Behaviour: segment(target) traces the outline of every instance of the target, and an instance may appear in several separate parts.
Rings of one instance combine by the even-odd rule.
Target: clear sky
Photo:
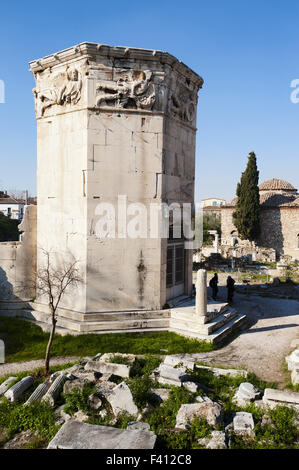
[[[173,0],[129,1],[56,1],[15,1],[0,3],[0,79],[5,82],[5,103],[0,105],[0,189],[29,189],[33,195],[36,190],[36,127],[32,91],[34,80],[28,70],[28,62],[85,41],[163,50],[174,55],[202,76],[206,81],[199,95],[196,167],[197,185],[196,199],[217,196],[230,200],[234,196],[236,185],[246,165],[248,152],[256,151],[260,173],[260,181],[279,176],[299,188],[299,105],[291,102],[291,81],[299,78],[299,0],[190,0],[185,2]]]

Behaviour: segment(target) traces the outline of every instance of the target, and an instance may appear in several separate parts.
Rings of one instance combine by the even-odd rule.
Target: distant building
[[[23,219],[24,212],[24,208],[25,204],[24,201],[20,201],[11,197],[6,193],[2,192],[0,192],[0,212],[1,212],[6,216],[12,219],[21,220]]]
[[[288,255],[295,259],[299,259],[299,195],[297,191],[289,182],[275,178],[261,183],[259,187],[260,197],[260,220],[261,232],[256,244],[256,246],[274,249],[278,258],[283,255]],[[238,198],[236,196],[231,202],[221,208],[221,222],[222,244],[225,245],[237,246],[241,241],[233,220],[233,212],[235,211]]]
[[[218,198],[208,198],[202,200],[201,205],[203,209],[203,213],[211,215],[215,218],[221,218],[221,207],[225,205],[226,204],[226,200]]]

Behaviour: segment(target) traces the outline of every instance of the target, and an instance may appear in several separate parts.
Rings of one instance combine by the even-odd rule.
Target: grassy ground
[[[92,356],[98,353],[113,352],[139,354],[144,354],[148,353],[155,354],[167,353],[171,354],[204,352],[213,350],[216,347],[209,343],[185,338],[174,333],[168,332],[162,332],[158,333],[134,334],[106,334],[102,335],[92,334],[81,335],[75,336],[71,335],[63,336],[56,334],[52,347],[51,356]],[[42,331],[40,327],[23,319],[0,317],[0,339],[4,339],[6,351],[5,362],[18,362],[39,359],[43,359],[44,357],[49,334]]]

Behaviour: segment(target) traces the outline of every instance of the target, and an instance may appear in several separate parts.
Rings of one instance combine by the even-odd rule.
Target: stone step
[[[157,328],[167,328],[169,325],[169,319],[141,319],[127,320],[117,321],[83,322],[79,322],[72,320],[66,319],[62,317],[58,317],[57,325],[63,327],[77,331],[83,332],[104,331],[114,330],[118,330]]]
[[[207,335],[209,334],[203,334],[197,331],[193,331],[192,329],[174,327],[172,325],[169,330],[170,331],[174,332],[183,336],[214,343],[219,343],[233,332],[237,330],[246,324],[247,320],[247,315],[237,314],[236,316],[218,330],[216,330],[213,334]]]
[[[181,308],[172,308],[170,312],[170,317],[173,319],[184,320],[195,324],[201,323],[201,317],[198,317],[195,312],[195,306],[186,308],[184,306]],[[215,303],[211,304],[208,304],[208,309],[206,319],[206,323],[210,322],[224,313],[229,309],[229,305],[226,303]]]
[[[211,340],[214,344],[219,343],[233,332],[237,330],[243,326],[247,323],[247,316],[242,314],[237,314],[234,318],[227,323],[225,324],[219,329],[209,336],[207,337],[211,338]]]
[[[100,321],[121,320],[125,318],[129,319],[134,318],[170,318],[170,310],[168,309],[149,311],[151,310],[139,310],[117,311],[113,311],[90,313],[83,313],[70,310],[62,308],[57,308],[57,315],[71,320],[76,320],[84,322],[87,321]],[[30,304],[30,305],[33,310],[49,315],[50,315],[49,309],[47,305],[35,302]]]
[[[219,315],[211,321],[208,323],[201,325],[200,330],[201,333],[209,335],[218,330],[224,325],[234,318],[238,315],[238,313],[235,309],[231,308],[229,308],[223,313]]]
[[[154,328],[158,330],[156,331],[167,329],[169,326],[169,318],[154,318],[143,318],[145,317],[128,319],[124,314],[123,316],[123,320],[97,321],[87,321],[83,322],[58,316],[57,323],[57,327],[65,328],[65,329],[83,333],[104,331],[104,333],[109,331],[111,332],[115,331],[116,332],[124,330],[128,331],[132,329],[139,330]],[[9,314],[4,316],[14,316],[23,317],[34,321],[46,323],[50,322],[50,315],[38,311],[25,310],[19,311],[13,315]],[[0,312],[1,315],[4,312]]]
[[[231,320],[237,315],[237,311],[233,308],[229,308],[223,313],[219,314],[215,317],[208,323],[202,324],[199,317],[194,314],[184,311],[181,312],[177,310],[171,312],[170,327],[174,328],[190,330],[199,334],[208,335],[219,329],[223,325]]]
[[[182,318],[177,317],[171,317],[169,321],[170,328],[172,329],[191,331],[197,334],[201,333],[200,332],[200,327],[203,326],[199,324],[198,319],[196,316],[183,316],[182,314]]]

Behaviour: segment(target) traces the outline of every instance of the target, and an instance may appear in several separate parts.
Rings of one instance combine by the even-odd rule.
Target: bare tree
[[[42,249],[45,256],[45,261],[42,267],[36,272],[36,280],[38,293],[47,297],[51,316],[51,330],[49,339],[46,350],[44,371],[47,376],[49,372],[50,356],[50,352],[55,333],[57,318],[57,310],[61,300],[67,288],[72,285],[76,285],[83,280],[79,275],[78,264],[77,260],[65,262],[59,267],[55,264],[51,262],[51,252]]]

